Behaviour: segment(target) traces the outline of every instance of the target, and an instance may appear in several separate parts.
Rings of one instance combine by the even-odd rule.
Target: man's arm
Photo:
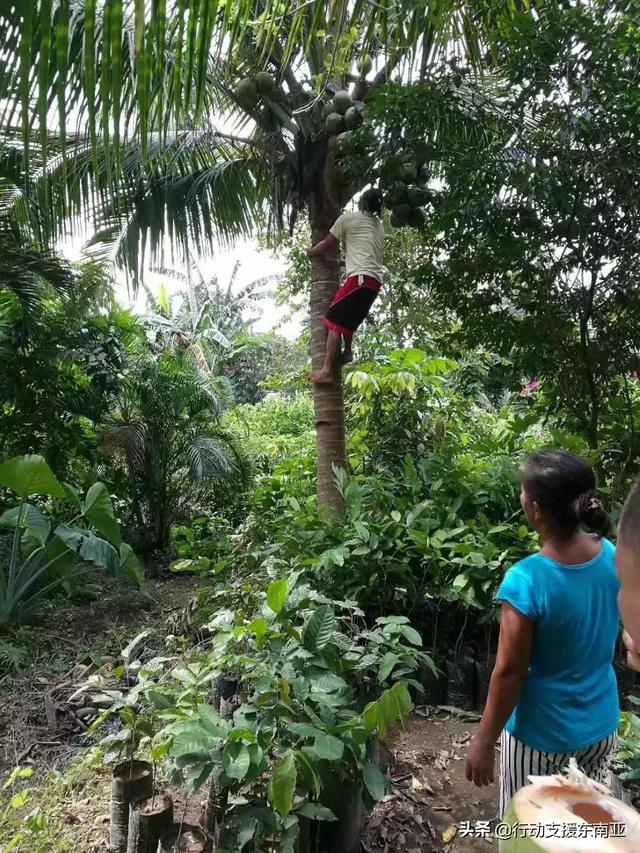
[[[616,548],[616,567],[621,586],[618,598],[618,603],[621,617],[625,630],[623,636],[623,640],[627,650],[628,666],[640,672],[640,571],[638,564],[637,549],[626,542],[622,530]]]
[[[339,242],[337,238],[333,234],[329,233],[325,238],[307,250],[307,254],[309,258],[320,257],[331,254],[334,252]]]

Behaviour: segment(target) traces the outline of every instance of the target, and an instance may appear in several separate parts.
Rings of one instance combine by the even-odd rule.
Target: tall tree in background
[[[349,86],[358,111],[392,74],[424,76],[437,57],[461,54],[477,59],[502,15],[487,3],[439,0],[434,4],[362,0],[305,3],[294,0],[238,0],[222,3],[212,0],[83,0],[43,0],[26,4],[0,4],[0,27],[7,63],[0,77],[0,90],[13,94],[0,117],[1,129],[21,134],[27,202],[36,204],[41,240],[43,222],[61,223],[70,212],[91,209],[102,239],[117,237],[121,256],[136,276],[146,249],[161,255],[164,234],[185,245],[189,239],[197,246],[246,234],[266,216],[273,231],[292,226],[301,210],[308,214],[313,242],[322,239],[346,202],[370,180],[365,166],[346,180],[339,174],[325,123],[331,95]],[[340,496],[334,484],[333,467],[346,465],[343,391],[339,383],[314,388],[317,441],[319,503],[340,507]],[[324,351],[326,333],[321,320],[339,282],[338,258],[313,261],[310,302],[313,364],[318,367]],[[36,146],[44,171],[36,199],[29,199],[29,154]],[[50,129],[57,127],[59,155],[49,159]],[[363,74],[353,73],[356,59],[362,58]],[[373,59],[373,70],[367,79],[368,55]],[[70,132],[71,122],[83,132]]]

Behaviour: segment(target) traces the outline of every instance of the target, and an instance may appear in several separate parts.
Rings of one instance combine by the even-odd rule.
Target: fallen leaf
[[[458,828],[457,826],[452,824],[447,829],[443,831],[442,836],[442,840],[446,843],[450,842],[455,836],[457,834]]]

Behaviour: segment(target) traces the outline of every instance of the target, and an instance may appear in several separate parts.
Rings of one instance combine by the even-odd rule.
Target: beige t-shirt
[[[329,231],[338,239],[344,241],[346,249],[346,277],[360,274],[372,276],[382,284],[386,270],[383,264],[383,253],[384,233],[382,224],[379,218],[372,214],[360,211],[354,211],[341,214]]]

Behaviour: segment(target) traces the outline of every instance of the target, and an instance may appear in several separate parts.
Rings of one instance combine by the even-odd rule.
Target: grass
[[[110,768],[104,765],[100,750],[95,746],[74,759],[64,773],[49,771],[35,780],[30,768],[15,769],[0,795],[0,849],[5,853],[69,853],[70,849],[89,853],[96,848],[96,842],[108,836],[110,789]]]

